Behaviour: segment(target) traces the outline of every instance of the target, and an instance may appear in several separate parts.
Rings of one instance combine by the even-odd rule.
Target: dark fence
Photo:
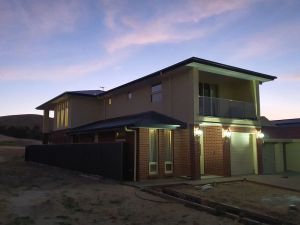
[[[111,143],[89,144],[67,144],[35,145],[27,146],[25,152],[25,161],[31,161],[55,166],[80,171],[87,173],[95,174],[114,179],[119,180],[123,180],[126,173],[124,166],[124,155],[126,151],[126,144],[121,142],[117,143]]]

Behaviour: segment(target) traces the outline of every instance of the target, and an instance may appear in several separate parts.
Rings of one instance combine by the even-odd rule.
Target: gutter
[[[133,132],[134,134],[134,176],[133,181],[136,181],[136,157],[137,143],[136,130],[134,129],[128,129],[125,125],[124,130],[125,128],[125,132]]]

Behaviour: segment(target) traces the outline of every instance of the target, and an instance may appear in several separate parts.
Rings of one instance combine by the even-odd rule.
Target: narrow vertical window
[[[158,131],[155,129],[150,129],[149,132],[149,168],[149,174],[157,174],[158,170]]]
[[[165,173],[172,173],[173,171],[173,148],[172,131],[170,130],[164,130],[164,140],[165,158]]]
[[[59,104],[61,105],[61,120],[60,127],[63,127],[64,125],[64,103]]]
[[[60,105],[57,105],[56,108],[56,127],[59,128],[60,126]]]
[[[151,92],[151,102],[160,102],[162,99],[162,87],[161,83],[153,86],[152,85]]]
[[[65,102],[65,127],[68,127],[68,121],[69,123],[68,119],[68,115],[69,111],[68,102]]]

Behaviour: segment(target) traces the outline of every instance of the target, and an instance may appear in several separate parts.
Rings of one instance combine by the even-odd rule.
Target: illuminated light
[[[194,136],[196,137],[200,137],[203,133],[203,131],[199,128],[194,128]]]
[[[257,138],[262,139],[263,139],[265,135],[263,134],[265,133],[259,132],[257,134]]]
[[[232,133],[231,132],[228,128],[225,132],[224,130],[224,137],[226,138],[230,138]]]

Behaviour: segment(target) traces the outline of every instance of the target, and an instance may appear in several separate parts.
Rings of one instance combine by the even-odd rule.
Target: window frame
[[[155,84],[151,86],[151,103],[155,103],[163,101],[162,100],[162,84],[161,82],[156,84]],[[153,99],[155,99],[154,96],[158,96],[160,97],[156,100]],[[159,87],[159,89],[157,90],[154,89],[157,87]]]

